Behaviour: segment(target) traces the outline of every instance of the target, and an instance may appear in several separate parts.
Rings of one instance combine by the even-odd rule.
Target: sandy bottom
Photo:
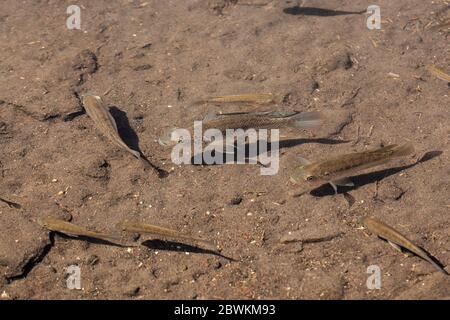
[[[449,84],[428,73],[426,65],[433,64],[450,74],[449,32],[431,27],[450,16],[449,2],[438,0],[432,3],[418,0],[378,1],[381,11],[381,30],[368,30],[365,12],[371,1],[306,0],[299,8],[296,1],[242,0],[188,1],[78,1],[81,7],[81,30],[66,29],[66,1],[4,1],[0,4],[0,197],[0,241],[0,292],[3,299],[206,299],[379,299],[450,298],[450,280],[420,258],[396,251],[360,226],[362,216],[371,215],[393,226],[446,265],[450,262],[450,131]],[[280,130],[280,167],[277,175],[263,176],[259,165],[174,165],[171,160],[171,149],[156,143],[164,131],[172,127],[188,127],[210,112],[264,111],[317,110],[328,116],[323,128],[315,131],[290,129]],[[306,185],[295,185],[289,180],[301,157],[312,160],[410,141],[416,146],[415,154],[353,177],[354,187],[340,188],[337,196],[327,184],[300,197],[291,197]],[[49,233],[36,223],[36,219],[50,214],[102,232],[117,233],[116,224],[124,219],[141,220],[214,241],[221,249],[222,256],[144,235],[125,238],[138,246],[122,247]],[[101,95],[118,123],[120,133],[129,145],[138,149],[170,175],[162,179],[152,171],[145,171],[137,160],[108,141],[83,112],[79,94],[89,91]],[[286,96],[279,106],[195,105],[191,103],[206,96],[266,91]],[[368,266],[378,265],[381,272],[381,289],[372,291],[366,286]],[[70,265],[77,265],[81,273],[81,290],[68,290],[66,282]]]

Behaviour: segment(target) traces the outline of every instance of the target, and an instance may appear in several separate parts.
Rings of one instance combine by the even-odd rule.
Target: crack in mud
[[[7,104],[5,105],[11,107],[15,110],[19,111],[23,114],[36,121],[41,122],[48,122],[52,120],[60,118],[62,116],[59,114],[51,114],[45,115],[41,117],[38,116],[34,113],[27,111],[27,107],[23,105],[18,104],[6,101],[7,100],[0,100],[0,105]]]
[[[11,276],[5,277],[8,282],[9,283],[26,278],[28,274],[32,271],[34,267],[40,263],[46,256],[54,245],[54,235],[51,231],[49,234],[49,242],[42,247],[37,250],[28,258],[24,259],[21,263],[17,268],[21,270],[18,273]]]

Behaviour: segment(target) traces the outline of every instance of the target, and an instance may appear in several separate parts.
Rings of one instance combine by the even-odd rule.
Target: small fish
[[[215,103],[221,104],[228,103],[237,103],[255,105],[264,105],[281,104],[285,98],[281,95],[278,95],[270,93],[263,93],[261,94],[250,94],[230,95],[209,97],[207,98],[193,103],[193,105],[196,105],[210,103],[216,104]]]
[[[308,181],[317,184],[330,183],[337,194],[337,185],[350,186],[355,185],[347,178],[364,169],[370,168],[384,164],[395,158],[406,156],[414,152],[414,147],[410,142],[399,146],[395,144],[380,148],[371,150],[340,155],[327,160],[312,163],[304,158],[300,158],[301,166],[297,167],[290,179],[295,183],[302,180]]]
[[[63,220],[50,216],[45,217],[37,219],[37,223],[42,227],[50,231],[58,232],[69,235],[76,236],[80,236],[84,237],[95,238],[111,242],[111,240],[116,241],[120,238],[109,235],[93,231],[88,230],[85,228]]]
[[[449,75],[445,73],[441,70],[436,67],[437,66],[432,65],[428,65],[427,68],[431,74],[432,74],[438,78],[444,81],[449,82],[450,82],[450,75]]]
[[[314,129],[320,126],[321,122],[321,114],[318,112],[299,112],[295,111],[291,112],[277,111],[268,112],[228,113],[210,116],[203,124],[203,130],[207,130],[211,128],[216,128],[223,132],[227,129],[236,129],[240,128],[245,130],[250,128],[259,129],[266,129],[292,127],[303,129]]]
[[[186,241],[200,247],[203,247],[208,250],[213,251],[217,251],[217,247],[212,243],[208,241],[188,236],[181,233],[177,231],[153,225],[143,223],[139,222],[133,222],[126,220],[119,223],[117,227],[122,231],[138,233],[145,233],[150,234],[155,236],[159,236],[171,238],[178,241]]]
[[[98,129],[114,143],[121,148],[130,153],[139,160],[140,160],[146,169],[150,167],[158,172],[158,169],[147,160],[137,151],[132,149],[126,145],[120,136],[118,130],[117,125],[114,119],[108,109],[105,105],[101,97],[89,93],[82,95],[83,104],[86,112],[89,116],[94,122]]]
[[[208,115],[202,123],[202,127],[203,131],[214,128],[219,130],[223,133],[225,133],[227,129],[241,129],[246,130],[251,128],[258,129],[275,129],[290,127],[304,129],[314,129],[320,126],[322,122],[322,115],[318,112],[299,112],[295,111],[291,112],[277,111],[272,111],[270,112],[243,112]],[[176,129],[171,129],[164,133],[159,140],[160,145],[167,145],[176,143],[176,141],[171,141],[171,133]]]
[[[372,217],[364,217],[362,221],[369,231],[388,241],[393,247],[401,251],[401,249],[399,246],[403,247],[425,260],[431,264],[439,271],[445,274],[445,275],[449,275],[446,270],[445,270],[432,259],[424,250],[417,246],[404,236],[396,230],[382,222]]]
[[[98,96],[91,94],[85,94],[82,98],[84,107],[87,113],[92,119],[100,131],[105,135],[112,141],[117,145],[130,153],[134,156],[139,159],[141,156],[139,152],[131,149],[124,143],[119,134],[116,123],[110,112],[104,104],[102,99]]]

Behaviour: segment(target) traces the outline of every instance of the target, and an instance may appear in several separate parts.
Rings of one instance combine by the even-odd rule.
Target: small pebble
[[[10,295],[5,291],[4,290],[0,296],[0,298],[4,300],[8,300],[11,299]]]

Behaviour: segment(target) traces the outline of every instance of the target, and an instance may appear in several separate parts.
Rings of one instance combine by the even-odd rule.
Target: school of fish
[[[325,157],[321,160],[311,161],[299,156],[299,165],[293,169],[289,179],[297,185],[302,184],[307,186],[308,191],[325,184],[330,184],[337,196],[339,186],[354,187],[352,177],[369,169],[389,163],[398,158],[409,156],[416,151],[411,141],[400,145],[393,144],[377,148]],[[212,241],[195,237],[172,229],[136,221],[123,220],[117,224],[114,235],[95,231],[49,215],[38,218],[36,222],[48,231],[88,239],[98,239],[111,243],[128,246],[117,233],[130,233],[147,234],[157,239],[181,242],[198,247],[213,253],[218,251],[217,245]],[[203,123],[203,130],[217,129],[224,133],[227,129],[269,129],[294,128],[306,130],[313,130],[320,127],[324,119],[321,113],[316,111],[308,111],[304,112],[275,110],[262,112],[242,112],[215,114],[206,116]],[[82,94],[83,105],[87,114],[92,120],[96,128],[112,142],[141,161],[147,168],[149,165],[140,152],[132,149],[123,141],[119,133],[115,120],[101,98],[91,93]],[[366,216],[360,221],[369,231],[386,240],[397,249],[402,247],[428,262],[437,270],[443,274],[449,275],[443,266],[422,249],[393,228],[372,216]],[[283,103],[283,96],[270,93],[210,97],[196,101],[192,105],[209,104],[229,104],[260,105],[268,106]],[[180,142],[171,140],[172,128],[159,138],[159,143],[165,147]],[[428,70],[437,77],[449,82],[449,76],[433,65],[428,65]],[[2,263],[7,260],[1,258]]]

